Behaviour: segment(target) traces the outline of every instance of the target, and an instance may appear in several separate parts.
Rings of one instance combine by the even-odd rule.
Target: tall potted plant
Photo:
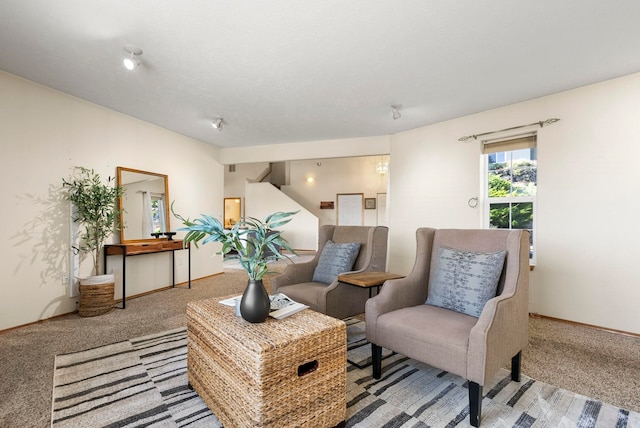
[[[93,170],[82,167],[75,167],[73,176],[69,179],[63,179],[63,186],[68,192],[65,197],[73,203],[75,209],[72,215],[73,221],[79,224],[79,243],[71,248],[77,253],[91,255],[93,263],[93,275],[85,278],[80,278],[79,290],[80,294],[79,311],[79,316],[96,316],[112,311],[114,306],[114,290],[115,282],[113,274],[99,275],[99,254],[105,241],[118,227],[120,210],[116,205],[119,197],[124,193],[123,188],[115,184],[115,177],[110,177],[104,182],[98,173]]]
[[[173,214],[186,226],[178,230],[187,232],[183,241],[185,246],[192,242],[198,247],[198,243],[218,242],[222,243],[222,249],[216,254],[226,255],[233,251],[237,254],[229,256],[238,260],[249,276],[248,284],[242,296],[240,304],[240,313],[245,320],[254,323],[263,322],[268,316],[270,309],[270,301],[262,280],[268,269],[267,263],[272,260],[287,258],[282,253],[283,248],[295,255],[295,252],[276,229],[288,223],[297,212],[278,212],[271,214],[263,221],[252,217],[242,218],[230,229],[225,229],[220,221],[212,216],[204,215],[194,220],[186,219],[173,211],[173,203],[171,207]]]

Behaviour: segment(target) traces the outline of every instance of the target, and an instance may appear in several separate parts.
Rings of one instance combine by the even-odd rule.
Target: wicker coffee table
[[[307,309],[282,320],[268,319],[264,323],[252,324],[235,315],[234,308],[219,304],[225,297],[189,303],[187,307],[188,345],[187,363],[189,383],[226,428],[235,427],[325,427],[344,426],[346,414],[346,327],[343,321]]]

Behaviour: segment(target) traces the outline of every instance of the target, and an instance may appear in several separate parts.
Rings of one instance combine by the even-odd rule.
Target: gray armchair
[[[361,243],[360,249],[351,272],[376,271],[384,271],[386,267],[387,244],[388,228],[381,226],[342,226],[324,225],[319,228],[319,241],[318,250],[314,258],[310,262],[292,264],[288,265],[281,275],[271,278],[270,285],[271,293],[284,293],[292,299],[307,305],[314,310],[341,319],[363,313],[365,308],[365,303],[369,296],[367,289],[339,282],[336,278],[332,283],[328,284],[313,281],[314,272],[325,244],[330,240],[336,243]]]
[[[409,357],[465,378],[469,385],[469,412],[471,425],[478,427],[481,419],[482,387],[511,357],[511,379],[520,381],[520,355],[528,340],[529,232],[520,230],[439,230],[421,227],[417,232],[417,254],[412,272],[406,278],[386,281],[379,295],[367,301],[365,314],[367,340],[372,343],[373,377],[377,379],[381,378],[381,346]],[[507,251],[499,278],[496,296],[488,300],[477,317],[425,303],[432,290],[438,263],[444,263],[439,255],[439,247],[479,253]],[[445,281],[455,282],[450,275]]]

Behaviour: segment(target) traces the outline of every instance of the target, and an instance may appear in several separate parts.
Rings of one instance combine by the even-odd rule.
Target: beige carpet
[[[224,274],[195,281],[191,290],[176,288],[152,294],[128,301],[126,310],[116,310],[109,314],[94,318],[81,318],[74,314],[0,334],[0,366],[2,370],[0,385],[0,427],[50,427],[53,367],[54,355],[77,351],[186,326],[185,308],[189,301],[243,292],[247,280],[246,273],[238,270],[227,270]],[[640,339],[539,319],[530,319],[530,345],[523,355],[523,373],[533,378],[634,411],[640,411],[640,398],[637,393],[640,388]]]
[[[0,366],[2,370],[2,381],[0,385],[0,427],[50,427],[50,400],[52,389],[53,361],[54,355],[96,347],[174,328],[186,326],[186,306],[189,301],[205,299],[210,297],[241,293],[246,285],[247,277],[244,271],[230,271],[224,274],[192,282],[192,289],[176,288],[129,300],[125,310],[116,310],[108,314],[93,318],[80,318],[77,314],[73,314],[8,332],[0,335]]]

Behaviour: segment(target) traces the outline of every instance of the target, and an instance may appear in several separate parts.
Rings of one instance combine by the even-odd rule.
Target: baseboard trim
[[[28,323],[8,328],[0,331],[0,335],[8,332],[32,325],[48,322],[53,320],[73,314],[79,312],[76,308],[75,310],[52,316]],[[169,286],[165,287],[152,290],[132,296],[127,296],[127,300],[132,299],[150,294],[161,291],[165,291],[175,287]],[[192,282],[198,280],[213,277],[224,274],[224,272],[220,272],[215,274],[209,275],[195,279],[192,279]],[[182,288],[187,289],[188,281],[177,283],[175,288]],[[122,301],[122,299],[116,299],[114,303],[118,303]]]
[[[178,283],[174,286],[167,286],[151,290],[141,293],[129,296],[126,297],[127,301],[133,299],[137,298],[156,293],[156,292],[165,291],[173,288],[182,289],[188,289],[188,281],[183,281],[185,282]],[[217,276],[224,274],[224,272],[214,274],[192,280],[192,282],[198,280],[209,278]],[[116,299],[115,302],[118,303],[122,302],[122,299]]]
[[[55,315],[47,318],[42,319],[28,323],[12,327],[0,331],[0,335],[6,333],[29,326],[43,323],[55,320],[55,319],[65,317],[71,314],[79,312],[76,310]]]
[[[164,291],[168,290],[175,287],[169,286],[165,286],[167,287],[163,287],[137,294],[129,296],[126,296],[127,301],[148,295],[153,294],[157,292]],[[122,299],[116,299],[115,302],[118,303],[122,302]],[[175,288],[185,288],[187,287],[182,287],[178,285],[177,283]]]
[[[611,333],[633,337],[640,338],[640,334],[631,332],[603,327],[600,326],[583,323],[562,319],[539,314],[535,313],[529,313],[530,318],[544,319],[582,327],[592,328],[595,329]]]

